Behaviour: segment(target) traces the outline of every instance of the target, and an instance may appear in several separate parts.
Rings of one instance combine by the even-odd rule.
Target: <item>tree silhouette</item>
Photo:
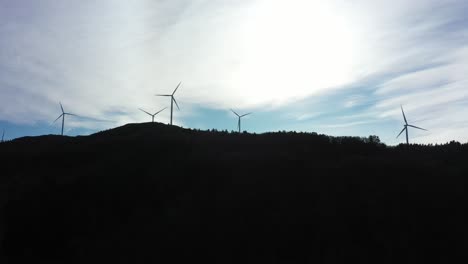
[[[286,132],[256,134],[190,129],[148,123],[128,125],[83,137],[44,136],[20,138],[0,145],[1,174],[0,233],[2,263],[44,262],[49,263],[86,263],[100,261],[119,263],[138,262],[179,262],[196,261],[230,263],[331,263],[355,261],[362,263],[442,262],[454,263],[466,254],[467,226],[463,216],[467,208],[465,188],[468,171],[468,145],[455,142],[436,145],[385,146],[377,136],[361,137],[333,137],[316,133]]]

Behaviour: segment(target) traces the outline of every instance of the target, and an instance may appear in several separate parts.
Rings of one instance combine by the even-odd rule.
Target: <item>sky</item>
[[[404,137],[396,138],[404,123],[400,107],[404,107],[408,122],[429,131],[409,130],[410,141],[416,143],[443,143],[453,140],[468,143],[468,2],[463,0],[352,0],[110,0],[0,0],[0,130],[5,129],[5,139],[46,134],[60,134],[61,122],[52,122],[61,114],[60,101],[66,111],[80,116],[67,116],[64,132],[68,135],[85,135],[130,123],[150,122],[151,118],[137,108],[153,113],[171,105],[169,99],[155,94],[169,94],[182,82],[175,96],[180,108],[174,110],[174,124],[188,128],[228,130],[237,130],[237,118],[229,109],[241,113],[254,112],[242,120],[242,129],[250,132],[287,131],[301,131],[340,136],[361,136],[378,135],[383,142],[393,145],[404,141]],[[157,122],[169,123],[170,110],[166,109],[155,117]]]

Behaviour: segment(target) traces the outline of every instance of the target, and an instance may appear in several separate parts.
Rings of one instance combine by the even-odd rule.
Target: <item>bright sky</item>
[[[468,142],[468,2],[461,0],[353,0],[111,0],[40,0],[0,0],[0,128],[6,130],[6,139],[29,135],[60,133],[60,122],[50,125],[61,114],[59,100],[67,111],[83,117],[67,117],[65,131],[67,135],[87,134],[129,123],[152,121],[150,117],[137,109],[141,108],[152,113],[170,105],[170,99],[153,95],[171,93],[178,83],[183,82],[175,96],[182,110],[174,110],[174,123],[186,127],[205,129],[210,128],[236,130],[237,118],[229,109],[242,113],[255,112],[242,120],[242,128],[251,132],[290,130],[315,132],[336,135],[362,136],[377,135],[388,145],[403,142],[404,138],[395,138],[403,127],[400,105],[404,107],[409,123],[430,130],[426,131],[410,130],[410,141],[421,143],[444,143],[451,140]],[[170,109],[156,116],[157,122],[169,123]]]

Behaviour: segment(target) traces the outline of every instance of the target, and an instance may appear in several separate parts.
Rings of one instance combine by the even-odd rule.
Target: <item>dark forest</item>
[[[155,123],[127,125],[88,136],[66,137],[52,135],[20,138],[0,144],[0,262],[5,263],[169,263],[175,262],[256,263],[453,263],[467,255],[467,225],[465,219],[467,204],[465,189],[468,173],[468,145],[452,142],[442,145],[412,145],[386,146],[376,137],[333,137],[314,133],[280,132],[257,134],[187,129]]]

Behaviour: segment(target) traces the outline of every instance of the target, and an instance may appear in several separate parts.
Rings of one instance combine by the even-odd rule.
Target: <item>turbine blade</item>
[[[59,102],[62,112],[63,113],[64,113],[64,109],[61,103],[62,102]]]
[[[406,129],[408,128],[404,127],[402,131],[400,132],[396,138],[398,138],[405,130]]]
[[[158,114],[167,108],[166,106],[165,108],[164,108],[161,110],[155,113],[154,116]]]
[[[138,109],[147,114],[151,116],[153,115],[148,112],[140,108],[138,108]]]
[[[245,114],[239,117],[243,117],[251,114],[253,113],[248,113],[246,114]]]
[[[173,99],[175,104],[176,102],[177,109],[179,109],[180,111],[179,105],[178,105],[176,100],[175,99],[173,95],[172,97],[172,101]]]
[[[175,94],[181,84],[181,81],[177,86],[173,93],[171,94],[174,95]]]
[[[402,113],[404,118],[405,124],[408,124],[407,121],[404,111],[402,105],[401,107]]]
[[[160,96],[169,97],[173,95],[164,95],[158,94],[154,96]]]
[[[234,111],[235,110],[230,109],[233,113],[239,117],[240,117],[240,115]]]
[[[67,115],[79,117],[78,115],[70,113],[64,113],[64,115]]]
[[[426,131],[429,131],[427,129],[421,128],[416,126],[410,125],[408,125],[408,126],[418,129]]]
[[[55,120],[54,121],[52,124],[53,124],[63,116],[65,114],[62,114]]]

